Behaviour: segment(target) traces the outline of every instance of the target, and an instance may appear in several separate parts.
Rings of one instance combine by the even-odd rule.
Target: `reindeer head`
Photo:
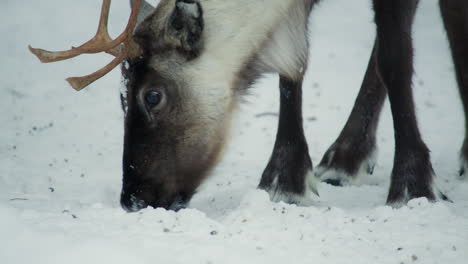
[[[193,71],[203,51],[203,14],[201,5],[196,1],[171,0],[162,2],[135,30],[135,40],[143,50],[143,56],[130,60],[123,68],[123,74],[127,81],[125,129],[123,164],[123,186],[121,198],[121,205],[128,210],[133,211],[148,206],[178,209],[184,206],[190,199],[201,182],[215,162],[222,148],[227,120],[224,113],[214,112],[212,107],[205,107],[209,99],[200,84],[199,77]]]
[[[142,0],[132,1],[132,14],[126,31],[115,40],[111,40],[107,33],[107,18],[110,0],[104,0],[99,29],[96,37],[84,45],[66,52],[52,53],[44,50],[30,49],[43,61],[48,62],[70,58],[83,53],[93,53],[104,51],[117,56],[113,62],[101,70],[88,76],[68,79],[75,89],[81,89],[107,72],[124,60],[122,70],[128,92],[122,97],[125,114],[125,126],[123,164],[123,186],[121,196],[121,206],[128,211],[136,211],[148,206],[172,209],[179,209],[187,203],[215,163],[222,149],[231,110],[233,105],[229,89],[224,88],[225,80],[220,81],[219,86],[204,65],[204,34],[203,9],[198,0],[162,0],[156,9]]]

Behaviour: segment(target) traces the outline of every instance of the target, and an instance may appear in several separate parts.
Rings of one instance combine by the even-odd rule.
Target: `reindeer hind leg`
[[[455,72],[460,94],[465,112],[465,139],[460,152],[460,162],[461,160],[460,177],[463,178],[468,179],[468,106],[468,33],[468,1],[462,0],[440,0],[440,8],[450,45],[455,68]]]
[[[404,204],[410,199],[424,197],[432,201],[439,199],[447,199],[434,186],[434,173],[430,159],[429,150],[423,141],[420,134],[416,119],[411,82],[413,71],[413,52],[411,34],[413,20],[418,0],[374,0],[375,21],[377,26],[377,69],[388,92],[393,119],[395,134],[395,154],[390,187],[387,203],[396,206]]]
[[[372,53],[364,79],[353,109],[342,131],[339,136],[326,152],[318,166],[314,171],[315,176],[327,183],[337,186],[352,184],[358,184],[364,174],[373,174],[375,164],[377,148],[376,145],[376,132],[381,110],[386,96],[386,90],[377,72],[376,66],[375,49]]]

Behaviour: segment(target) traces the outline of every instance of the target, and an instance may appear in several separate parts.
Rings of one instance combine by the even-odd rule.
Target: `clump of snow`
[[[3,0],[0,30],[5,37],[0,43],[1,68],[0,73],[0,120],[2,127],[0,140],[0,263],[114,263],[351,263],[465,263],[468,258],[468,182],[458,180],[458,150],[462,143],[464,132],[462,108],[459,100],[448,46],[435,0],[421,1],[415,24],[416,69],[414,88],[421,130],[431,150],[438,185],[455,203],[431,203],[424,199],[416,199],[399,209],[384,206],[393,159],[393,132],[388,103],[385,107],[378,136],[379,155],[372,185],[350,186],[339,188],[319,183],[320,196],[314,206],[305,207],[270,202],[267,193],[255,189],[269,157],[275,139],[277,116],[259,114],[278,112],[277,77],[270,76],[259,83],[242,107],[226,156],[192,201],[190,208],[176,212],[149,208],[137,213],[127,213],[119,207],[123,126],[123,115],[119,100],[120,74],[117,69],[78,94],[62,80],[68,76],[86,74],[106,64],[110,56],[84,56],[71,61],[41,65],[27,50],[27,45],[56,50],[79,44],[94,34],[100,7],[99,1],[49,0],[24,2]],[[315,165],[338,134],[350,111],[365,71],[375,35],[370,0],[331,0],[324,1],[315,9],[311,19],[311,62],[304,87],[304,124],[312,159]],[[129,10],[127,1],[113,1],[111,15],[111,33],[114,37],[125,25]]]

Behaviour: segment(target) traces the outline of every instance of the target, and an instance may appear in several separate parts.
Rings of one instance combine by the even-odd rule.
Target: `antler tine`
[[[53,52],[41,49],[36,49],[29,46],[30,51],[34,54],[39,58],[41,62],[46,63],[54,62],[69,59],[85,53],[96,53],[104,51],[105,45],[112,41],[108,33],[107,26],[111,0],[103,0],[98,28],[96,33],[94,37],[90,40],[78,47],[72,47],[70,50]]]
[[[122,62],[125,58],[125,54],[123,52],[121,55],[113,59],[109,64],[95,72],[91,74],[85,76],[79,77],[70,77],[66,79],[69,84],[76,90],[78,91],[86,87],[95,81],[108,73]]]
[[[124,59],[138,57],[141,53],[139,46],[132,39],[133,30],[136,24],[138,14],[141,4],[141,0],[135,0],[133,4],[131,14],[127,25],[125,29],[116,39],[112,40],[108,33],[108,19],[111,0],[103,0],[99,24],[96,34],[92,39],[80,46],[66,51],[53,52],[41,49],[36,49],[29,46],[29,50],[38,57],[40,61],[44,63],[55,62],[72,58],[82,54],[88,54],[104,52],[114,55],[116,58],[109,64],[92,74],[81,77],[72,77],[67,79],[74,89],[80,90],[106,74],[121,63]],[[118,45],[123,44],[121,49]]]

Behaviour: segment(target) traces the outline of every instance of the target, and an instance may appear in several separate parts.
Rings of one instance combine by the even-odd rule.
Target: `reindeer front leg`
[[[280,109],[279,122],[276,140],[272,154],[268,164],[263,173],[259,187],[267,191],[273,201],[282,201],[290,203],[305,204],[311,203],[307,198],[307,193],[309,189],[317,194],[316,184],[312,175],[312,163],[309,154],[306,139],[303,132],[302,113],[302,78],[299,80],[293,80],[284,76],[280,76]]]

